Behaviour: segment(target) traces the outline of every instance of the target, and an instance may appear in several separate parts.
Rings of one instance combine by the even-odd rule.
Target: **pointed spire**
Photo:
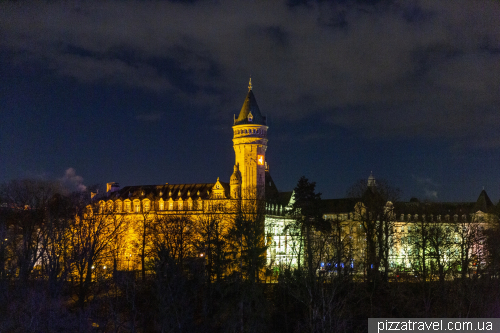
[[[233,121],[234,125],[249,124],[249,123],[261,125],[266,125],[266,118],[261,114],[253,93],[252,88],[251,77],[248,86],[249,90],[246,97],[240,112],[237,118]],[[251,114],[251,120],[249,120],[249,114]]]
[[[368,178],[368,184],[367,182],[368,187],[375,187],[376,185],[376,181],[374,175],[373,177],[373,173],[371,170],[370,176]]]

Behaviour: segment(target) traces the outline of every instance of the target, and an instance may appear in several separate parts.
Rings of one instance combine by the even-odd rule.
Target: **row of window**
[[[114,212],[120,213],[123,212],[132,212],[137,213],[141,212],[141,201],[136,201],[132,202],[126,201],[123,204],[119,201],[114,203],[110,201],[106,206],[103,202],[100,206],[99,213],[108,212],[112,212],[114,207]],[[169,201],[170,202],[158,201],[158,210],[162,211],[167,209],[170,210],[185,210],[202,209],[202,202],[200,201],[196,202],[188,201],[185,203],[182,201],[175,201],[177,202]],[[142,212],[149,212],[151,209],[151,203],[148,199],[142,202]]]
[[[324,219],[337,220],[341,220],[343,221],[352,219],[351,218],[351,214],[349,213],[344,213],[342,214],[326,214],[324,215]]]
[[[418,221],[419,219],[419,215],[417,214],[412,215],[410,214],[404,215],[406,214],[401,214],[400,219],[402,221]],[[427,215],[423,214],[421,217],[422,220],[425,221],[427,220],[431,222],[434,221],[434,217],[436,217],[436,221],[442,221],[442,215],[432,215],[434,214]],[[460,215],[456,214],[451,217],[453,217],[453,221],[458,222],[460,217],[462,221],[467,221],[467,216],[466,214]],[[445,221],[450,221],[451,216],[447,214],[447,215],[443,216]],[[472,219],[474,214],[471,214],[471,219]]]
[[[263,129],[244,129],[240,130],[236,130],[235,133],[236,135],[245,134],[265,134],[265,130]]]
[[[324,217],[325,219],[338,220],[342,220],[342,221],[351,219],[352,217],[350,213],[345,213],[341,214],[325,214]],[[412,215],[410,214],[404,215],[406,214],[401,214],[400,221],[419,221],[419,215],[417,214]],[[442,221],[442,215],[434,215],[432,214],[428,215],[422,214],[421,219],[425,221],[427,220],[433,222],[435,217],[437,222]],[[468,215],[464,214],[460,216],[456,214],[451,217],[453,217],[453,221],[458,222],[460,217],[462,221],[467,221],[467,216]],[[444,218],[445,221],[450,221],[451,215],[445,215]],[[483,216],[479,216],[479,221],[483,220]]]

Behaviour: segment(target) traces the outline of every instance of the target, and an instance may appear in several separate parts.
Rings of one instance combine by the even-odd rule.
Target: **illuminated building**
[[[140,226],[145,219],[155,219],[167,216],[187,216],[196,221],[208,217],[216,217],[224,221],[225,226],[229,226],[237,213],[243,209],[248,212],[249,208],[255,214],[265,215],[265,224],[274,223],[278,220],[282,222],[285,211],[282,204],[278,201],[279,194],[269,173],[269,169],[266,161],[267,140],[267,129],[266,118],[261,113],[252,90],[252,84],[250,79],[247,94],[238,116],[233,119],[233,146],[235,154],[235,162],[229,182],[220,181],[218,177],[216,182],[193,184],[168,184],[141,186],[127,186],[122,188],[116,183],[108,183],[106,194],[100,197],[95,197],[94,201],[99,203],[99,213],[111,212],[123,218],[127,225],[127,231],[120,245],[119,258],[126,258],[126,264],[121,264],[135,269],[139,266],[138,245],[141,233]],[[269,245],[275,244],[271,241]]]
[[[437,259],[450,266],[455,265],[455,269],[459,266],[464,257],[473,259],[480,263],[485,261],[486,255],[483,245],[484,236],[483,231],[490,227],[490,223],[496,220],[495,207],[483,188],[476,202],[421,202],[416,199],[412,199],[408,202],[386,202],[382,210],[387,214],[384,218],[388,223],[389,269],[393,271],[413,271],[419,263],[422,253],[422,238],[426,237],[426,249],[429,253],[426,261],[430,271]],[[340,238],[348,240],[349,247],[348,254],[344,254],[346,264],[352,265],[355,270],[367,270],[367,240],[366,231],[363,224],[367,219],[361,215],[367,214],[364,210],[363,198],[324,199],[323,217],[327,220],[340,225],[341,234]],[[367,184],[367,191],[373,191],[376,195],[377,185],[374,176],[370,175]],[[463,245],[465,241],[476,244],[467,244],[465,251]],[[322,259],[326,262],[330,259],[326,254]],[[380,220],[373,219],[374,223],[380,223]],[[330,258],[336,254],[329,253]],[[443,247],[438,251],[437,246]]]
[[[141,227],[146,221],[173,216],[186,216],[196,221],[214,217],[222,221],[226,228],[230,226],[236,215],[242,211],[256,215],[264,219],[265,233],[263,240],[267,246],[267,264],[276,266],[285,265],[297,266],[304,253],[304,244],[292,218],[287,214],[293,204],[293,192],[279,192],[271,177],[266,159],[268,125],[257,104],[250,80],[247,94],[238,116],[233,118],[233,145],[235,156],[235,162],[228,182],[221,181],[193,184],[169,184],[119,187],[118,183],[108,183],[105,195],[93,199],[99,203],[101,213],[110,212],[123,218],[127,226],[118,250],[122,269],[137,269],[140,265],[138,252],[141,234]],[[391,212],[391,238],[390,261],[392,266],[408,268],[412,260],[413,253],[408,244],[411,229],[415,230],[420,222],[439,223],[445,227],[456,229],[452,224],[468,223],[472,221],[488,221],[492,203],[484,190],[476,203],[437,203],[433,204],[413,202],[405,203],[385,203],[385,209]],[[339,239],[348,240],[348,246],[344,250],[342,261],[337,264],[347,268],[358,269],[366,263],[366,236],[362,221],[363,198],[323,199],[323,218],[338,223],[337,230]],[[335,251],[330,245],[317,258],[328,264],[336,256]],[[376,194],[377,182],[371,174],[366,187]]]

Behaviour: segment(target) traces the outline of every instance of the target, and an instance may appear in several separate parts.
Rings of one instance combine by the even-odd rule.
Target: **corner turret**
[[[230,178],[230,195],[232,199],[240,199],[241,197],[241,174],[239,170],[238,165],[234,165],[234,169],[233,173]]]

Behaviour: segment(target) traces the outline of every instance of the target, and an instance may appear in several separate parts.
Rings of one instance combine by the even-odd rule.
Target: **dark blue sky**
[[[29,177],[62,180],[70,190],[112,181],[125,185],[209,182],[229,180],[234,162],[231,128],[234,114],[238,113],[247,92],[248,77],[252,75],[253,90],[262,113],[268,117],[269,133],[267,158],[273,178],[280,190],[292,190],[302,174],[314,181],[325,199],[342,197],[353,183],[373,172],[376,178],[383,178],[402,190],[402,199],[413,197],[437,201],[475,201],[484,185],[494,203],[500,199],[500,16],[500,3],[492,0],[415,1],[267,1],[132,1],[0,2],[0,182]]]

